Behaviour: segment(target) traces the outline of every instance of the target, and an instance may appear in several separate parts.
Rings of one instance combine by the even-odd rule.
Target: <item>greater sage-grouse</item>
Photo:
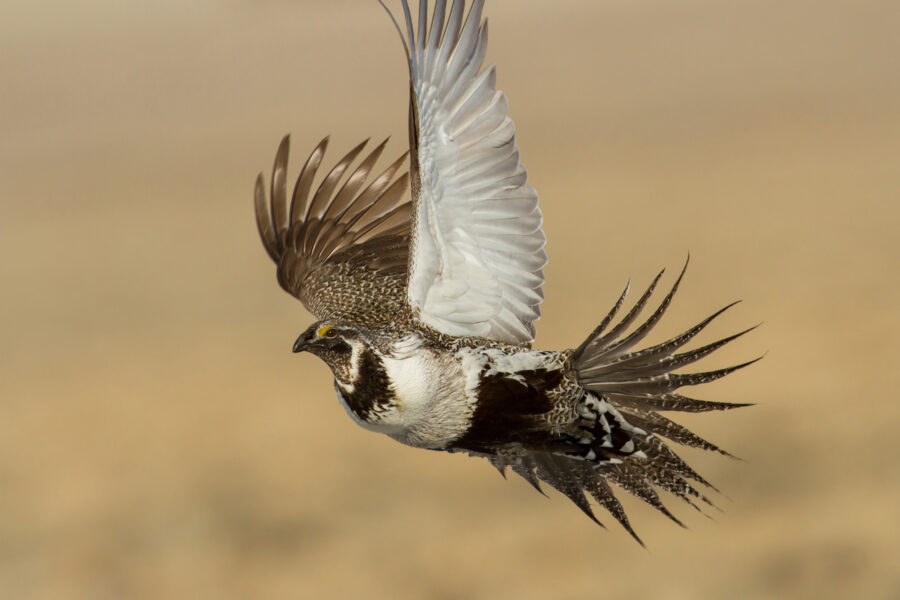
[[[637,319],[656,288],[661,272],[629,311],[617,321],[628,287],[596,329],[576,349],[549,351],[531,349],[542,296],[545,239],[536,191],[528,187],[504,93],[496,90],[496,67],[482,69],[487,43],[487,21],[482,19],[483,0],[475,0],[464,18],[464,0],[437,0],[428,25],[428,0],[420,1],[417,27],[403,0],[410,82],[409,131],[409,174],[397,175],[407,159],[405,154],[376,177],[370,177],[387,141],[352,166],[366,144],[357,145],[333,167],[311,193],[329,139],[322,140],[304,164],[291,194],[287,189],[288,136],[276,153],[269,200],[260,174],[255,189],[256,221],[266,250],[277,265],[277,282],[319,319],[298,337],[292,349],[316,354],[332,369],[337,397],[357,424],[414,447],[470,454],[488,459],[503,474],[508,466],[540,491],[539,480],[559,490],[596,522],[586,495],[592,497],[637,538],[611,485],[622,487],[677,521],[658,498],[657,487],[693,504],[709,502],[695,484],[710,485],[671,450],[662,438],[690,446],[725,452],[660,414],[665,411],[704,412],[744,405],[696,400],[679,394],[677,389],[713,381],[751,363],[700,373],[673,372],[706,356],[743,333],[691,350],[678,352],[725,308],[669,341],[641,349],[634,349],[666,312],[685,270],[653,313],[641,323]],[[403,199],[411,181],[411,201]]]

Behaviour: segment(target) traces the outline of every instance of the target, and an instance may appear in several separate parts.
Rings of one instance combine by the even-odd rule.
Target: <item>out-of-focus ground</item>
[[[502,481],[488,464],[463,457],[416,451],[355,427],[336,402],[325,365],[288,350],[311,317],[278,287],[253,225],[250,188],[258,170],[268,169],[280,136],[293,132],[294,169],[323,134],[332,133],[332,159],[364,137],[394,135],[390,155],[404,150],[407,87],[403,54],[391,24],[375,1],[8,2],[0,8],[0,592],[3,598],[767,598],[900,598],[900,420],[898,352],[900,345],[900,7],[893,1],[490,0],[491,48],[518,127],[523,158],[542,197],[550,258],[538,346],[556,349],[576,345],[604,314],[629,276],[643,286],[662,265],[677,271],[689,251],[692,265],[670,314],[652,342],[674,333],[735,298],[745,300],[712,327],[705,342],[764,320],[764,326],[703,365],[713,368],[768,352],[763,362],[696,392],[703,398],[759,403],[753,409],[681,419],[745,460],[684,452],[727,496],[713,522],[670,500],[688,532],[636,501],[624,500],[650,550],[642,550],[617,525],[604,532],[555,492],[544,500],[520,480]]]

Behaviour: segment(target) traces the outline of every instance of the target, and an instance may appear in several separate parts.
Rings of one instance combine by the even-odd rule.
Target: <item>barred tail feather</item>
[[[577,415],[573,430],[557,432],[550,438],[555,444],[513,444],[496,453],[467,449],[468,454],[485,457],[505,476],[507,466],[543,494],[542,481],[565,495],[591,519],[601,525],[593,513],[589,497],[603,507],[642,545],[612,487],[616,486],[642,500],[682,527],[683,523],[662,503],[658,490],[670,493],[705,515],[704,507],[717,508],[703,490],[719,491],[672,450],[666,441],[732,456],[728,452],[663,415],[666,410],[695,413],[749,406],[741,404],[699,400],[678,394],[677,389],[713,381],[752,364],[755,360],[722,369],[689,373],[671,372],[690,365],[754,329],[749,329],[691,350],[680,350],[734,303],[726,306],[679,335],[659,344],[638,350],[633,349],[658,323],[671,303],[688,264],[653,313],[642,323],[637,322],[664,273],[660,272],[631,309],[616,323],[615,319],[626,299],[628,286],[602,322],[581,345],[570,353],[568,362],[578,383]]]
[[[727,305],[685,332],[657,345],[638,351],[630,351],[633,346],[645,337],[662,316],[670,304],[687,268],[687,261],[672,288],[652,315],[629,335],[623,335],[646,305],[664,271],[660,272],[629,313],[604,336],[603,332],[624,302],[628,289],[620,296],[614,307],[601,324],[572,355],[571,360],[579,380],[586,389],[604,397],[616,406],[637,411],[670,411],[703,412],[711,410],[725,410],[749,405],[696,400],[674,393],[679,387],[698,385],[715,380],[752,364],[762,357],[720,370],[684,374],[671,372],[706,357],[725,345],[754,330],[755,326],[701,347],[681,353],[676,353],[715,319],[738,302]]]
[[[654,312],[643,322],[627,333],[649,301],[663,273],[659,273],[631,310],[617,324],[613,322],[627,295],[627,287],[604,320],[572,355],[571,361],[579,381],[587,392],[610,404],[630,426],[631,453],[618,461],[601,456],[593,463],[590,476],[584,471],[582,488],[592,493],[608,481],[643,500],[677,523],[682,525],[663,504],[654,488],[666,490],[702,512],[698,503],[715,506],[696,486],[717,490],[681,459],[661,438],[683,445],[731,455],[717,446],[662,415],[658,411],[700,412],[730,409],[748,405],[697,400],[675,393],[679,387],[697,385],[718,379],[747,366],[759,359],[718,370],[684,374],[671,371],[694,363],[749,332],[752,328],[692,350],[677,352],[734,303],[723,308],[683,333],[657,345],[640,350],[632,350],[660,320],[670,304],[686,271],[687,262],[671,289]],[[601,492],[597,500],[633,535],[633,531],[622,513],[608,499],[609,493]]]

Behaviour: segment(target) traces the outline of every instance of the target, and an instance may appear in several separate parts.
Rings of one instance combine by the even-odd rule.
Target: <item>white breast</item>
[[[403,443],[417,447],[438,448],[444,447],[464,432],[468,427],[473,409],[465,395],[465,380],[457,363],[421,346],[421,339],[417,336],[411,336],[395,344],[395,352],[382,359],[397,399],[397,406],[391,410],[381,413],[375,426],[382,432]]]

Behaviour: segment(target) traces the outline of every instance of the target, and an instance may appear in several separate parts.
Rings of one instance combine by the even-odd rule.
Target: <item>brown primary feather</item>
[[[254,196],[256,218],[260,236],[269,255],[276,264],[279,284],[319,319],[350,320],[365,328],[376,330],[393,321],[402,320],[408,313],[405,296],[409,248],[411,205],[404,197],[409,179],[407,172],[396,176],[406,159],[406,153],[365,185],[386,145],[387,139],[366,156],[354,170],[350,167],[368,142],[357,145],[328,172],[313,194],[313,184],[328,145],[328,138],[323,139],[308,157],[289,198],[287,184],[289,139],[287,135],[279,146],[274,163],[268,200],[262,174],[257,178]]]

